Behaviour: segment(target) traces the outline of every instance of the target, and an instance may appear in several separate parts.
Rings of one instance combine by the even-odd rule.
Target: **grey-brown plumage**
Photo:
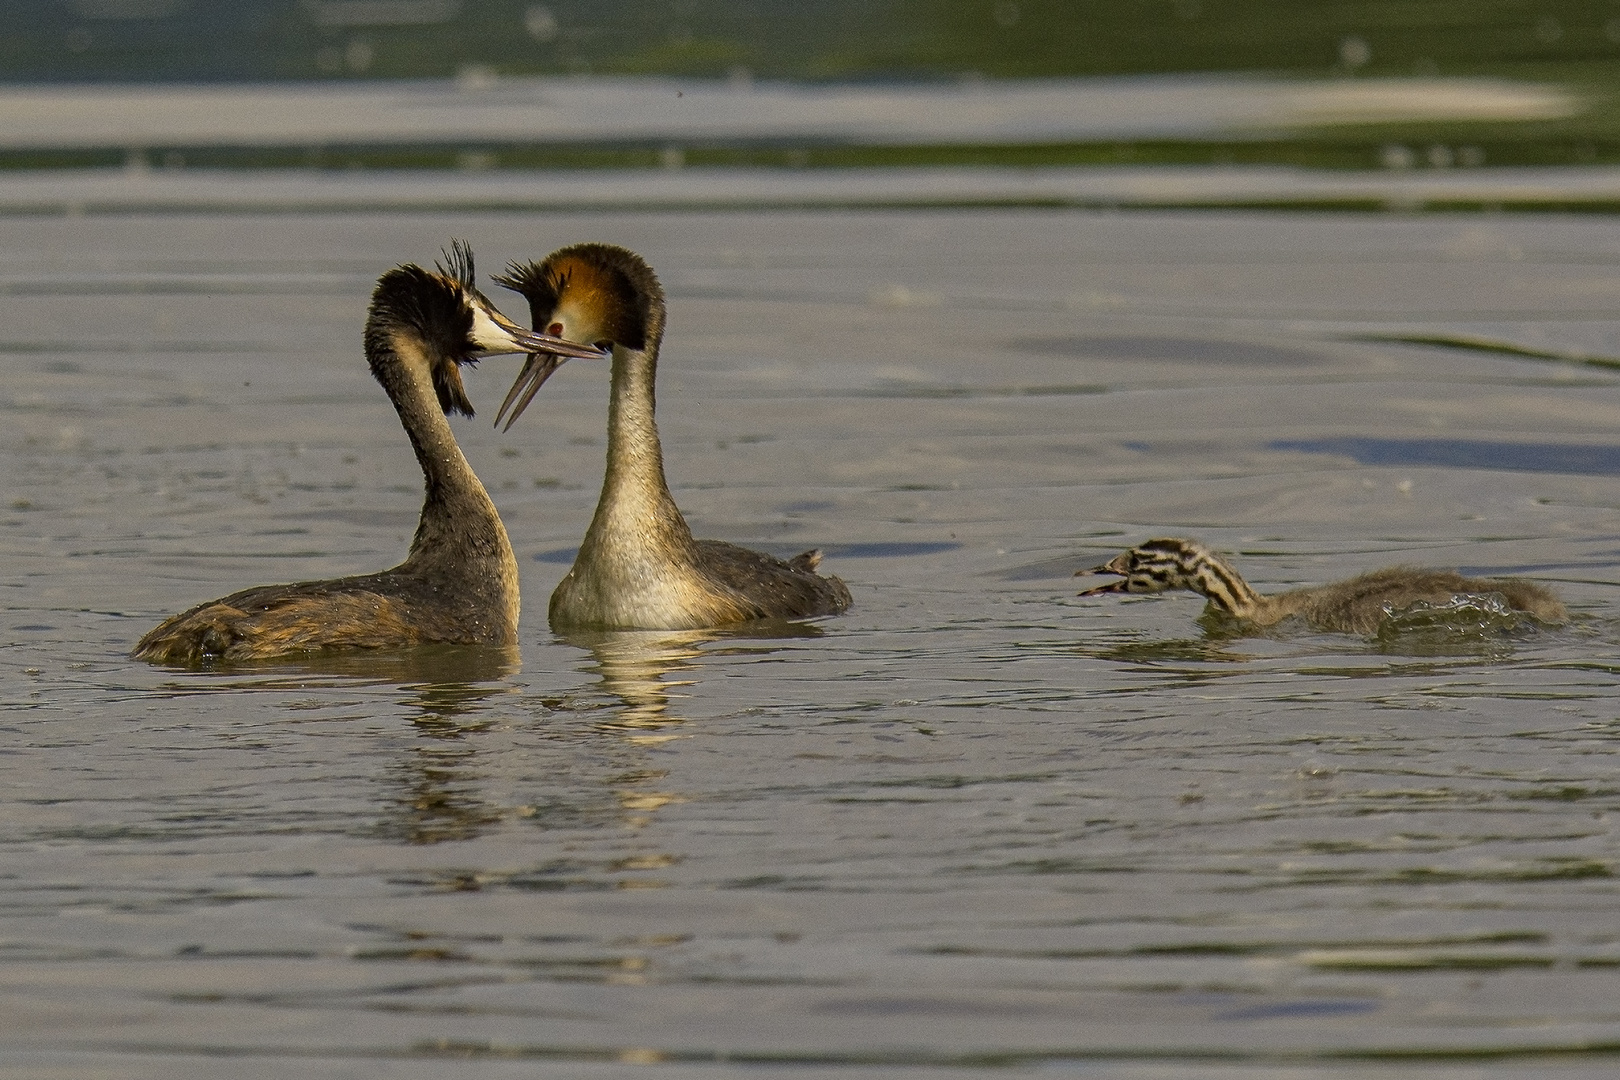
[[[1148,541],[1095,568],[1076,574],[1115,574],[1122,579],[1080,592],[1081,597],[1109,593],[1151,593],[1182,588],[1205,595],[1211,608],[1259,627],[1268,627],[1297,614],[1315,629],[1372,635],[1384,620],[1419,603],[1441,606],[1462,595],[1499,595],[1509,607],[1545,624],[1561,623],[1568,618],[1566,607],[1551,590],[1539,584],[1517,579],[1481,579],[1465,577],[1453,571],[1401,566],[1381,569],[1330,585],[1297,589],[1269,597],[1257,593],[1232,567],[1195,540],[1163,538]]]
[[[601,498],[573,566],[552,595],[549,611],[552,628],[693,629],[765,619],[793,619],[841,613],[852,603],[849,591],[839,578],[818,576],[819,550],[783,560],[723,542],[694,539],[667,487],[655,417],[655,377],[666,312],[664,292],[647,262],[628,249],[602,244],[582,244],[557,250],[540,264],[514,265],[497,282],[522,293],[530,303],[535,329],[579,344],[611,347],[612,361],[607,466]],[[508,428],[560,361],[539,356],[524,367],[500,412],[514,406]]]
[[[323,649],[396,647],[430,642],[505,645],[515,642],[519,607],[517,566],[504,528],[489,497],[461,453],[445,416],[452,411],[473,415],[458,368],[486,354],[568,346],[534,334],[499,315],[474,286],[471,250],[457,243],[437,273],[407,264],[382,275],[373,295],[365,331],[365,350],[372,372],[394,404],[423,471],[426,491],[419,524],[406,561],[387,571],[361,576],[248,589],[200,605],[167,620],[140,639],[133,656],[158,663],[191,664],[207,659],[250,660]]]

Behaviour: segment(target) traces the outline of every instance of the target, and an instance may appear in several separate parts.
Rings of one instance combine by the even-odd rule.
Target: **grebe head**
[[[1190,540],[1164,538],[1150,540],[1097,567],[1077,571],[1075,576],[1098,574],[1118,575],[1122,579],[1081,591],[1080,597],[1112,593],[1154,593],[1172,589],[1191,589],[1202,592],[1198,578],[1200,569],[1212,558],[1202,546]]]
[[[552,335],[537,333],[505,318],[475,286],[473,255],[466,243],[456,240],[433,272],[411,263],[394,268],[380,277],[373,295],[367,329],[367,351],[379,381],[387,357],[416,352],[427,366],[441,407],[446,413],[458,411],[471,417],[474,411],[461,380],[460,367],[492,354],[541,352],[546,355],[597,356],[598,350],[582,348]]]
[[[650,266],[638,254],[613,244],[585,243],[558,249],[540,263],[514,264],[494,279],[501,286],[520,292],[529,302],[534,329],[567,342],[600,348],[604,357],[616,346],[638,351],[656,350],[662,336],[665,305],[663,290]],[[497,424],[511,406],[508,430],[566,355],[553,352],[532,355],[510,390],[497,416]]]

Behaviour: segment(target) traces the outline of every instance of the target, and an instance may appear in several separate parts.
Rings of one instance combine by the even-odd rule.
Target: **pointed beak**
[[[550,354],[558,364],[565,358],[601,359],[610,354],[597,347],[577,344],[561,338],[517,326],[506,327],[521,350],[532,353]]]
[[[568,357],[581,354],[571,353],[564,355],[547,351],[532,353],[528,356],[525,364],[505,397],[495,418],[495,425],[499,427],[508,409],[513,409],[502,431],[508,431],[532,400],[546,380],[557,370]],[[606,354],[599,350],[591,350],[589,357],[600,357]]]
[[[564,361],[569,358],[602,359],[610,355],[608,351],[597,347],[577,344],[560,337],[538,332],[518,325],[492,311],[491,316],[499,327],[518,347],[512,350],[529,352],[526,363],[506,396],[496,417],[495,424],[499,427],[503,415],[512,407],[512,412],[503,430],[508,430],[524,410],[543,384]]]
[[[473,303],[473,340],[481,346],[478,355],[493,355],[519,353],[550,353],[557,357],[598,359],[608,355],[604,350],[591,346],[581,345],[563,338],[541,333],[516,323],[485,303]]]
[[[1079,592],[1077,596],[1093,596],[1114,593],[1127,593],[1128,581],[1125,576],[1128,571],[1126,564],[1128,560],[1128,553],[1119,555],[1107,562],[1096,567],[1078,570],[1073,576],[1104,574],[1120,575],[1120,580],[1108,582]]]

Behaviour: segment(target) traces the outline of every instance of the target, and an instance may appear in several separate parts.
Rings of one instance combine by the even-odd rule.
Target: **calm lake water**
[[[1620,363],[1620,256],[1620,220],[1577,217],[868,211],[864,213],[152,215],[0,218],[0,551],[0,1072],[9,1077],[565,1077],[670,1076],[1609,1077],[1620,1064]],[[485,273],[584,238],[635,246],[662,272],[672,303],[659,400],[671,484],[697,532],[787,553],[818,544],[857,598],[851,613],[773,638],[640,634],[561,639],[545,627],[545,601],[590,518],[602,466],[607,371],[578,360],[564,368],[509,435],[488,427],[519,358],[492,358],[467,381],[482,414],[456,430],[505,517],[522,565],[526,604],[521,650],[350,657],[274,668],[182,673],[128,661],[128,649],[161,616],[236,587],[380,569],[403,556],[420,502],[420,477],[393,412],[365,369],[359,338],[370,284],[390,264],[430,260],[453,236],[471,240]],[[1564,629],[1372,641],[1287,628],[1246,640],[1206,634],[1194,596],[1077,600],[1071,572],[1154,535],[1196,535],[1226,552],[1263,589],[1311,583],[1399,561],[1532,576],[1560,588],[1576,615]]]

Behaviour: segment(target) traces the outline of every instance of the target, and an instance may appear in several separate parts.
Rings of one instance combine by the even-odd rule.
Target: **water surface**
[[[152,215],[0,218],[1,477],[0,729],[0,1061],[11,1075],[441,1077],[680,1075],[977,1076],[1039,1074],[1138,1077],[1609,1076],[1620,1041],[1616,586],[1620,372],[1513,352],[1620,357],[1620,225],[1606,218],[1197,215],[1007,212]],[[421,483],[396,421],[359,355],[369,285],[391,263],[430,259],[453,235],[470,239],[486,272],[582,238],[629,243],[659,267],[672,298],[659,408],[673,489],[698,533],[786,552],[820,544],[857,599],[848,616],[761,635],[551,635],[543,605],[587,523],[601,472],[607,372],[579,360],[564,368],[508,436],[459,419],[456,432],[499,505],[521,559],[527,611],[516,653],[444,650],[224,671],[165,671],[124,658],[139,634],[169,612],[247,584],[375,570],[400,558],[414,525]],[[1261,588],[1287,588],[1403,560],[1533,576],[1559,588],[1577,616],[1561,630],[1372,641],[1285,628],[1255,639],[1205,632],[1194,597],[1077,600],[1070,574],[1144,538],[1193,534],[1229,553]],[[489,415],[516,362],[492,359],[468,380]],[[1496,342],[1496,349],[1408,343],[1418,338]]]

